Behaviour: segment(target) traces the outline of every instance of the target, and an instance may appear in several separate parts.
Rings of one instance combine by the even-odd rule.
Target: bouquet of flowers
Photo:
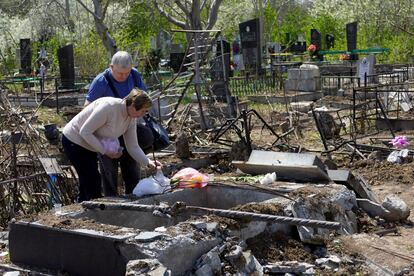
[[[307,49],[309,53],[311,56],[314,55],[317,49],[316,45],[312,44],[311,43],[308,47],[308,49]]]
[[[396,137],[392,139],[389,143],[392,144],[395,148],[400,149],[404,149],[408,147],[409,146],[409,142],[407,140],[406,136],[396,136]]]
[[[175,188],[200,188],[205,187],[210,180],[210,177],[204,174],[203,174],[192,168],[184,168],[173,175],[170,181],[171,186]]]
[[[346,60],[350,60],[351,57],[350,54],[343,53],[345,54],[340,54],[339,59],[343,61]]]

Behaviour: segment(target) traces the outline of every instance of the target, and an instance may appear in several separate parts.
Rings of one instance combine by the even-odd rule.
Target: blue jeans
[[[62,143],[65,153],[77,172],[79,179],[79,191],[78,202],[80,202],[92,199],[101,197],[101,184],[100,175],[98,170],[97,159],[97,153],[86,149],[72,142],[62,134]]]

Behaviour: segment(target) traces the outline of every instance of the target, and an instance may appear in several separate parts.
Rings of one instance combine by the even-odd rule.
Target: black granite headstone
[[[31,74],[32,70],[31,67],[31,63],[32,55],[30,39],[20,39],[20,67],[21,71],[20,72],[24,74]]]
[[[69,44],[58,49],[58,54],[57,52],[58,58],[61,81],[61,88],[64,89],[74,89],[75,77],[74,62],[73,45]]]
[[[321,36],[320,32],[316,29],[311,29],[311,44],[312,44],[316,46],[316,50],[318,51],[322,50],[321,46],[322,46],[321,40]]]
[[[185,55],[185,53],[170,53],[170,60],[169,64],[170,66],[176,74],[179,70]],[[183,66],[183,70],[181,71],[185,71],[186,69],[187,68]]]
[[[357,49],[357,22],[354,22],[346,24],[346,28],[347,46],[347,50],[350,51]],[[350,58],[352,60],[356,60],[358,59],[358,55],[354,54],[352,54]]]
[[[185,57],[185,51],[183,45],[179,44],[171,44],[170,47],[170,59],[169,66],[173,69],[174,73],[177,73],[180,69],[180,67]],[[183,72],[187,70],[187,69],[184,65],[182,69]]]
[[[241,41],[243,58],[244,64],[246,71],[249,71],[253,73],[258,73],[261,69],[261,56],[260,33],[260,23],[258,18],[256,18],[239,24],[239,29]]]
[[[306,51],[307,49],[305,40],[304,42],[302,42],[297,41],[290,46],[290,51],[297,54],[300,53],[302,53]]]

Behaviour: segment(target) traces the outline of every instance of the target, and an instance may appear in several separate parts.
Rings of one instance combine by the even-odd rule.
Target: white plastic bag
[[[117,139],[107,138],[103,138],[101,141],[102,144],[106,152],[119,152],[121,148],[120,145],[119,140]]]
[[[163,175],[163,173],[161,169],[157,169],[157,173],[153,176],[145,178],[140,180],[136,186],[133,191],[133,194],[140,197],[146,195],[161,194],[167,192],[171,190],[170,181],[170,179],[169,179]]]
[[[263,177],[260,179],[259,178],[259,183],[263,185],[270,184],[272,184],[275,180],[276,182],[276,173],[274,172],[272,173],[268,173]]]
[[[408,149],[404,149],[402,150],[398,150],[391,152],[389,156],[387,157],[387,161],[393,163],[402,163],[404,159],[408,157],[409,153],[409,151]]]

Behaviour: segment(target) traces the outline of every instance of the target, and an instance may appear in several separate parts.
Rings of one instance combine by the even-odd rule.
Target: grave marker
[[[31,66],[32,53],[30,39],[20,39],[20,72],[24,74],[31,74],[32,71]]]
[[[73,45],[69,44],[58,49],[58,59],[60,72],[61,82],[61,88],[66,89],[72,89],[74,88],[75,78],[74,59],[73,52]]]
[[[347,46],[347,51],[357,50],[357,22],[353,22],[351,23],[346,24],[346,28]],[[359,55],[353,54],[352,53],[350,59],[353,60],[357,60]]]
[[[244,65],[247,71],[253,73],[258,73],[261,69],[261,56],[260,33],[260,23],[258,18],[253,19],[239,24],[239,29],[240,33],[242,50]]]

